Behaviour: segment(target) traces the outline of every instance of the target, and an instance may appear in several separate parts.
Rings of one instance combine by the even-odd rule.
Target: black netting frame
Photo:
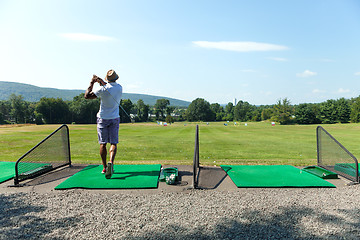
[[[70,146],[69,137],[69,130],[68,125],[64,124],[57,129],[22,156],[18,159],[15,165],[15,173],[14,184],[18,185],[21,181],[38,176],[45,173],[68,165],[71,166]]]
[[[197,125],[196,124],[195,142],[194,154],[193,165],[193,188],[197,188],[198,184],[198,180],[199,166],[199,126]]]
[[[350,153],[347,149],[322,127],[318,126],[316,130],[317,142],[317,158],[318,166],[337,173],[342,176],[356,183],[359,183],[359,176],[358,161],[354,155]],[[346,168],[341,166],[341,165],[346,166]]]

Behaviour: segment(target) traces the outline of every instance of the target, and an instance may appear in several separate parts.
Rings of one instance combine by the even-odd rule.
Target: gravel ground
[[[242,189],[236,191],[223,192],[208,190],[194,190],[177,193],[170,193],[162,192],[154,194],[117,193],[108,194],[77,190],[53,191],[46,193],[8,193],[0,194],[0,239],[341,239],[360,239],[360,213],[358,203],[360,196],[360,184],[341,188],[331,189]]]

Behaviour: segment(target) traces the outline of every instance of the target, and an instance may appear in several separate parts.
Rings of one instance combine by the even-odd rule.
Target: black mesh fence
[[[14,182],[16,186],[19,182],[42,174],[50,171],[67,165],[71,165],[70,149],[69,136],[69,130],[67,125],[62,125],[56,130],[21,157],[17,161],[15,165],[15,177]]]
[[[344,177],[354,182],[359,182],[359,177],[358,162],[356,158],[340,143],[322,127],[318,125],[317,130],[317,157],[319,166],[329,170],[335,172]]]

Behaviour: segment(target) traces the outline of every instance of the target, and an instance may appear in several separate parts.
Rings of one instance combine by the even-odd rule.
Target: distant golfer
[[[88,88],[85,93],[85,99],[94,99],[98,97],[101,99],[100,108],[97,114],[97,127],[98,139],[100,146],[100,155],[102,160],[103,168],[102,172],[108,180],[111,177],[114,171],[113,166],[117,150],[118,136],[120,119],[119,110],[119,105],[122,95],[122,86],[116,82],[119,77],[114,70],[109,70],[105,78],[106,82],[94,74],[93,77]],[[107,142],[111,144],[109,151],[109,162],[108,165],[106,161],[107,155],[107,147],[106,149]],[[93,91],[93,86],[96,81],[102,86],[98,89]]]

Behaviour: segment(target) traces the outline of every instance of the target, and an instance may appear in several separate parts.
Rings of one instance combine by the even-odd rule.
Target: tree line
[[[305,103],[296,105],[292,105],[289,98],[279,99],[276,104],[270,105],[264,105],[258,106],[252,105],[245,101],[239,101],[234,107],[233,103],[229,103],[224,107],[216,103],[211,104],[202,98],[195,99],[189,106],[186,112],[186,117],[188,121],[237,121],[241,122],[252,121],[263,121],[268,120],[277,122],[283,125],[292,124],[322,124],[345,123],[353,122],[356,123],[360,122],[360,97],[356,98],[348,99],[342,98],[335,100],[329,100],[319,103]]]
[[[53,124],[74,123],[85,124],[96,123],[96,114],[99,110],[100,104],[100,99],[86,100],[83,93],[75,97],[74,97],[72,101],[65,101],[60,98],[49,98],[43,97],[37,102],[31,102],[25,101],[21,95],[11,94],[8,100],[0,101],[0,124],[8,124],[15,123],[20,124],[24,123],[47,124]],[[134,103],[129,99],[121,99],[119,110],[121,123],[125,123],[132,122],[128,115],[133,116],[136,122],[144,122],[157,120],[173,122],[174,120],[171,115],[174,112],[179,111],[180,108],[170,106],[170,101],[166,99],[158,99],[154,106],[150,106],[141,99]]]
[[[257,106],[244,101],[239,101],[235,106],[232,102],[224,106],[217,103],[210,103],[202,98],[198,98],[192,101],[187,108],[183,108],[171,106],[169,100],[165,99],[158,99],[153,107],[147,104],[141,99],[134,103],[129,99],[122,99],[120,111],[121,122],[126,123],[131,121],[127,114],[134,116],[136,122],[159,121],[165,121],[169,123],[176,121],[237,121],[241,122],[252,121],[263,121],[267,120],[277,122],[284,125],[289,124],[320,124],[345,123],[352,122],[356,123],[360,122],[360,95],[359,97],[348,99],[342,98],[335,100],[331,99],[320,103],[305,103],[296,105],[292,105],[288,98],[280,99],[273,105],[263,105]],[[86,100],[83,93],[75,97],[70,101],[65,101],[60,98],[42,98],[37,102],[26,102],[21,95],[12,94],[8,100],[0,101],[0,124],[19,123],[53,124],[74,123],[85,124],[96,123],[96,114],[99,109],[100,103],[100,99]]]

